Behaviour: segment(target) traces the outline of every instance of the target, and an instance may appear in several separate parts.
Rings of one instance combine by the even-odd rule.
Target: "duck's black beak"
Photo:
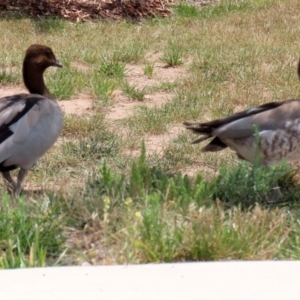
[[[60,60],[56,60],[54,64],[52,65],[56,67],[62,68],[64,66],[58,61]]]

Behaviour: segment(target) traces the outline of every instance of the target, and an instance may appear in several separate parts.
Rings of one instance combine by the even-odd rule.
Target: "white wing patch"
[[[7,124],[12,121],[13,118],[20,112],[25,108],[25,103],[23,100],[22,102],[18,102],[13,105],[8,107],[0,113],[0,126],[4,125],[2,124]]]
[[[32,129],[35,125],[41,116],[42,112],[39,105],[35,104],[26,114],[15,123],[14,124],[10,126],[10,128],[13,132],[13,141],[16,143],[20,143],[24,141],[30,133]]]

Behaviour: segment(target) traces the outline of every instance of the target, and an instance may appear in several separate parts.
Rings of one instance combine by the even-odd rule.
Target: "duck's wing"
[[[21,94],[5,97],[0,99],[0,163],[7,159],[10,155],[14,146],[23,142],[27,137],[43,114],[47,113],[47,105],[45,105],[47,99],[43,96],[32,94]]]
[[[211,137],[215,137],[209,145],[202,150],[207,151],[218,151],[228,146],[221,141],[225,139],[242,139],[253,135],[255,126],[261,131],[282,129],[293,121],[300,119],[300,101],[296,100],[288,100],[286,101],[269,103],[256,107],[245,110],[227,117],[203,123],[197,122],[185,122],[184,124],[188,130],[189,129],[202,136],[193,142],[195,143],[199,143]]]
[[[256,126],[259,131],[283,129],[289,124],[300,119],[300,101],[296,100],[290,100],[282,102],[272,103],[273,107],[269,107],[263,111],[259,111],[259,107],[254,108],[254,113],[252,113],[252,109],[246,110],[244,115],[243,115],[237,120],[226,123],[226,122],[221,125],[213,131],[213,135],[226,139],[235,139],[244,138],[253,135],[254,128],[252,127]],[[249,117],[249,113],[251,114]]]

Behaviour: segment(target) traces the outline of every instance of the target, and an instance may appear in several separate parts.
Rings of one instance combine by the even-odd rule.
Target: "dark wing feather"
[[[13,134],[13,132],[10,127],[15,123],[19,121],[33,106],[43,99],[43,97],[35,95],[20,94],[12,96],[5,97],[0,99],[0,144],[2,143]]]
[[[272,102],[268,103],[252,108],[242,111],[226,117],[202,123],[200,122],[183,122],[186,128],[202,136],[199,138],[192,142],[195,143],[199,143],[203,141],[212,137],[215,137],[209,144],[202,149],[204,151],[219,151],[227,147],[218,136],[218,134],[222,135],[221,131],[224,129],[225,132],[228,124],[229,127],[233,122],[248,118],[268,111],[273,110],[281,106],[297,100],[290,100],[278,102]],[[244,130],[242,127],[236,129],[240,132],[240,135],[247,134],[250,129],[252,133],[252,128],[249,129],[247,123]],[[233,131],[233,135],[235,134]]]
[[[292,99],[292,100],[283,101],[279,102],[272,102],[268,103],[252,108],[233,114],[229,116],[203,123],[199,122],[184,122],[183,124],[189,129],[196,132],[200,133],[211,133],[212,130],[229,123],[236,121],[236,120],[251,116],[266,111],[276,108],[287,102],[296,101]]]

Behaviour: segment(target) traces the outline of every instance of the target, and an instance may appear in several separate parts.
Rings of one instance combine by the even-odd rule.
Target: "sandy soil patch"
[[[91,68],[87,65],[83,63],[77,62],[72,62],[71,65],[71,67],[78,70],[79,71],[87,72],[90,71]]]
[[[16,86],[4,85],[2,86],[0,86],[0,97],[4,97],[13,95],[18,94],[24,93],[28,93],[25,87],[20,86]]]
[[[127,118],[133,114],[135,109],[141,106],[154,107],[156,106],[159,107],[172,99],[173,94],[169,93],[161,92],[156,92],[152,94],[146,95],[145,96],[143,101],[133,101],[128,98],[122,91],[116,90],[113,95],[114,104],[108,108],[108,110],[106,114],[106,118],[113,121],[122,119]]]
[[[83,94],[79,94],[76,98],[72,98],[71,100],[60,100],[59,103],[65,113],[68,114],[82,115],[88,113],[92,113],[92,104],[93,100],[87,95]]]
[[[130,85],[142,89],[148,87],[154,86],[160,84],[164,82],[173,83],[181,77],[186,74],[186,70],[185,65],[180,66],[176,67],[167,67],[163,62],[158,61],[151,63],[153,67],[153,74],[150,78],[146,75],[144,71],[145,65],[141,65],[127,64],[125,69],[126,71],[127,79]]]
[[[163,151],[166,146],[170,143],[170,141],[174,139],[180,134],[184,131],[184,127],[180,124],[177,124],[170,127],[167,133],[162,134],[158,135],[147,135],[145,138],[145,144],[147,151],[148,155],[155,152],[159,152]]]

